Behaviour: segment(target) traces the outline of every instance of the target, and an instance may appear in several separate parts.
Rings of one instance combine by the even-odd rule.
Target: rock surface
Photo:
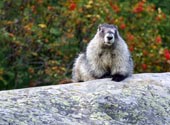
[[[170,125],[170,73],[160,73],[154,74],[136,74],[122,82],[114,82],[109,79],[103,79],[85,82],[83,83],[75,83],[64,85],[48,86],[44,87],[30,88],[17,90],[3,91],[0,92],[0,125]]]

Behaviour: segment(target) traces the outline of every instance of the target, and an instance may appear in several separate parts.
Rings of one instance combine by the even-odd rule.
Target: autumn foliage
[[[170,71],[170,25],[169,21],[170,19],[168,7],[168,2],[159,0],[159,4],[150,0],[137,0],[129,1],[115,0],[114,2],[111,0],[106,1],[88,0],[70,0],[60,1],[38,0],[31,1],[29,0],[2,0],[0,3],[0,79],[0,89],[11,89],[46,85],[63,83],[63,80],[70,79],[72,65],[74,60],[78,53],[84,50],[87,44],[94,35],[97,27],[101,23],[108,23],[117,25],[119,29],[120,33],[127,43],[132,54],[135,64],[135,73],[148,72],[165,72]]]

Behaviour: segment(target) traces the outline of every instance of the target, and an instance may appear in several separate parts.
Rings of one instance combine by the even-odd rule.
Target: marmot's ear
[[[119,38],[118,37],[118,30],[115,30],[115,39]]]
[[[118,37],[118,33],[119,35],[118,30],[118,26],[116,25],[113,26],[116,28],[115,33],[115,37],[117,40]]]
[[[116,25],[115,26],[115,27],[118,31],[118,26]]]
[[[99,24],[98,29],[98,31],[100,31],[102,26],[102,24]]]

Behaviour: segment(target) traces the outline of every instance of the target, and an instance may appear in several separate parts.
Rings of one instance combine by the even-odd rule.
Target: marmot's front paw
[[[100,77],[100,79],[107,78],[111,78],[111,73],[110,72],[106,72],[103,76]]]
[[[112,76],[112,80],[118,82],[119,82],[125,79],[127,76],[125,76],[120,74],[116,74]]]

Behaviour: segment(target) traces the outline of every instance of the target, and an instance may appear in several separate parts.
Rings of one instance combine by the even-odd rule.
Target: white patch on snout
[[[104,37],[104,43],[107,45],[112,45],[114,43],[115,39],[114,34],[112,33],[106,33],[106,35]],[[110,39],[109,41],[108,37],[112,37],[111,41]]]

